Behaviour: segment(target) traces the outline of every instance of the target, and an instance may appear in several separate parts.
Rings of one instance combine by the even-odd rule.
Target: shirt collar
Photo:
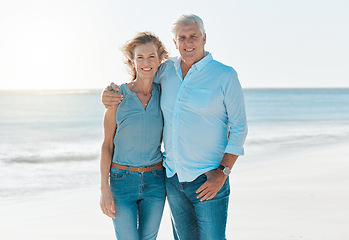
[[[195,67],[198,71],[200,71],[212,60],[213,60],[212,54],[206,51],[205,52],[205,57],[200,60],[191,67]],[[181,56],[179,56],[174,59],[174,65],[177,71],[179,71],[180,67],[180,64],[182,60]]]
[[[212,60],[213,60],[212,54],[206,51],[205,52],[205,57],[203,58],[192,66],[195,66],[196,67],[198,71],[200,71]]]

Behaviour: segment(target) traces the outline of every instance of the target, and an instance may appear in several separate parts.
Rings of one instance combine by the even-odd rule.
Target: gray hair
[[[197,23],[198,26],[202,35],[206,34],[205,33],[204,24],[202,20],[199,16],[192,14],[188,14],[190,15],[182,15],[172,23],[171,31],[176,37],[177,35],[177,31],[179,26],[185,26],[190,25],[194,23]]]

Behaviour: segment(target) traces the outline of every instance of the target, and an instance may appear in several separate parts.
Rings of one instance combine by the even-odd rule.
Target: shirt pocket
[[[211,99],[212,93],[212,91],[208,89],[192,89],[192,91],[190,93],[188,100],[188,106],[193,109],[198,110],[206,109],[208,106]]]

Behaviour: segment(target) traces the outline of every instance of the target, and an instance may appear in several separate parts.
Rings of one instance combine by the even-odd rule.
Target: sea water
[[[100,99],[101,90],[84,90],[80,91],[71,90],[67,91],[0,91],[0,197],[28,194],[59,189],[69,189],[85,187],[99,183],[99,159],[103,133],[102,127],[104,108]],[[305,149],[339,143],[349,143],[349,89],[245,89],[244,92],[249,131],[245,146],[244,164],[252,165],[267,159],[258,157],[273,153],[284,154],[291,151],[301,151]]]
[[[251,154],[260,154],[260,152],[269,153],[276,150],[291,151],[299,151],[310,147],[325,146],[329,144],[347,142],[349,139],[349,89],[248,89],[244,91],[249,128],[249,135],[246,141],[246,145],[247,151]]]
[[[98,161],[103,133],[102,124],[104,109],[100,99],[101,90],[96,91],[34,91],[26,92],[4,91],[0,93],[0,196],[9,196],[57,189],[72,188],[80,186],[87,186],[98,182]]]

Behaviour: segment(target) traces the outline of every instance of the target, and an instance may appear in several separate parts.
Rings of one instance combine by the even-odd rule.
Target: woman
[[[101,196],[100,205],[103,213],[112,218],[117,239],[156,239],[162,215],[165,199],[164,171],[162,165],[162,154],[160,150],[163,122],[160,106],[160,87],[152,81],[160,63],[168,58],[168,54],[158,37],[148,32],[144,32],[137,35],[123,46],[122,51],[126,59],[125,63],[130,67],[133,81],[127,84],[122,84],[119,88],[124,100],[115,108],[107,109],[104,116],[104,139],[101,154]]]

